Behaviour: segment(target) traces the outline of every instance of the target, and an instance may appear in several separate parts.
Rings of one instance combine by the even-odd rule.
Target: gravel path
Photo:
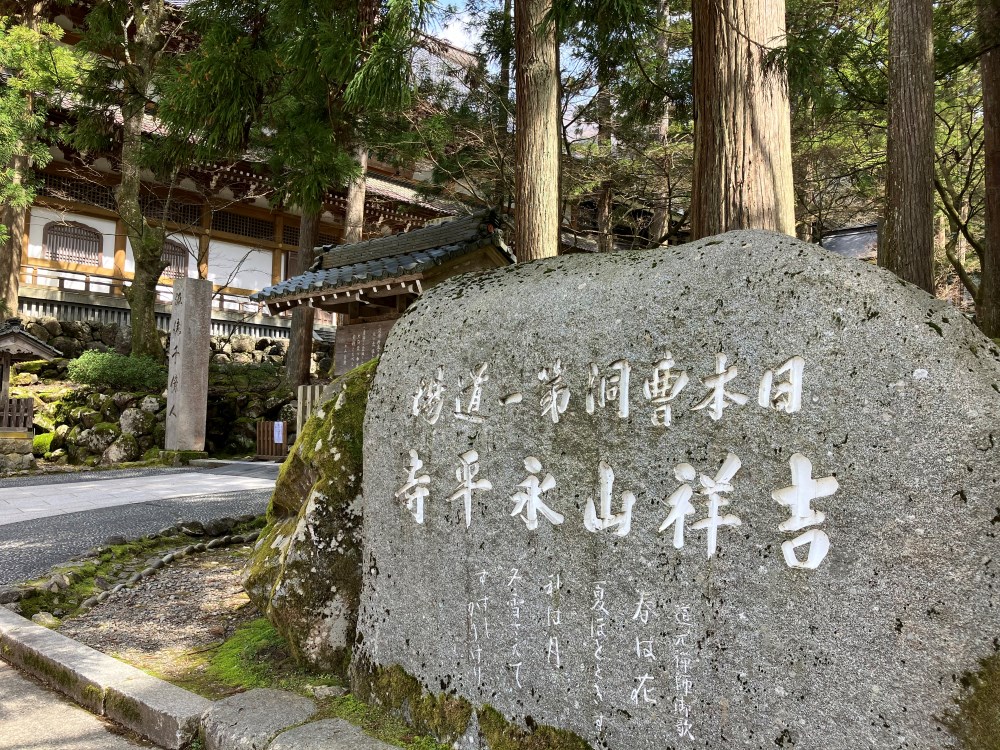
[[[58,629],[64,635],[169,680],[190,680],[202,672],[206,652],[230,636],[237,627],[259,616],[240,586],[240,572],[251,550],[250,545],[211,551],[191,556],[173,563],[131,588],[122,590],[87,613],[65,620]]]

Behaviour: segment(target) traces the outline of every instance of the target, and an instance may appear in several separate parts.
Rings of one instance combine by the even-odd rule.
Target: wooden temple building
[[[334,374],[341,374],[379,355],[392,324],[424,290],[458,274],[501,267],[514,262],[514,257],[504,242],[499,219],[494,212],[481,212],[408,232],[348,245],[333,245],[317,248],[318,257],[310,271],[265,288],[251,298],[266,305],[271,314],[278,314],[303,304],[341,315],[336,337]]]
[[[19,319],[12,319],[0,328],[0,439],[21,439],[30,440],[33,435],[33,398],[11,399],[9,389],[12,367],[15,362],[43,359],[49,361],[59,356],[59,352],[23,329]]]

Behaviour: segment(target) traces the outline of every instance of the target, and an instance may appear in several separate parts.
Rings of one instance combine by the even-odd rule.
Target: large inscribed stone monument
[[[174,280],[173,289],[174,293],[170,329],[170,345],[168,355],[167,413],[165,445],[167,450],[186,451],[203,451],[205,446],[211,325],[212,281],[204,279],[183,278]]]
[[[681,247],[636,253],[560,258],[454,279],[427,293],[396,325],[389,337],[368,402],[364,449],[364,581],[356,656],[374,668],[399,665],[432,693],[452,693],[525,725],[545,724],[573,731],[595,747],[659,750],[670,748],[942,748],[954,743],[942,720],[954,711],[963,675],[995,650],[1000,631],[996,585],[1000,496],[996,416],[1000,411],[1000,352],[954,309],[880,270],[778,234],[740,231]]]

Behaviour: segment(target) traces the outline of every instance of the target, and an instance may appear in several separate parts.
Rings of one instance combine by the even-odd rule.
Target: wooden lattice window
[[[50,260],[94,266],[100,266],[102,253],[102,237],[99,231],[89,226],[76,222],[58,222],[52,221],[43,226],[43,236],[42,240],[44,256]]]
[[[275,234],[273,221],[222,210],[213,212],[211,224],[211,229],[253,239],[273,241]]]
[[[188,265],[189,253],[187,248],[181,243],[169,239],[164,242],[161,256],[163,260],[168,262],[168,266],[164,271],[162,275],[165,277],[174,279],[187,277],[188,273]]]

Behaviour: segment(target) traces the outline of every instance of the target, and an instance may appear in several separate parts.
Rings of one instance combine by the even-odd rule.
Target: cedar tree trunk
[[[129,66],[129,80],[132,88],[122,107],[121,181],[115,191],[117,211],[125,226],[135,260],[135,271],[132,283],[124,292],[131,311],[131,356],[136,357],[151,357],[161,362],[165,355],[155,319],[156,286],[167,264],[162,258],[162,250],[166,234],[162,224],[154,227],[146,220],[140,200],[143,141],[142,126],[147,102],[151,100],[153,76],[160,52],[160,33],[166,17],[165,0],[152,0],[144,6],[144,13],[136,14],[134,40],[136,52]]]
[[[993,338],[1000,337],[1000,48],[994,46],[980,58],[983,96],[986,207],[985,212],[985,245],[982,261],[982,273],[977,304],[977,316],[981,327],[985,334]],[[989,43],[997,43],[1000,38],[1000,9],[995,0],[979,0],[979,18],[981,37]]]
[[[784,0],[694,0],[692,7],[695,147],[691,215],[692,239],[737,229],[766,229],[795,235],[794,198],[790,137],[790,111],[786,76],[780,64],[767,64],[765,57],[785,43]]]
[[[663,173],[656,176],[658,185],[654,190],[656,201],[648,233],[650,246],[655,247],[665,243],[670,230],[670,216],[668,175],[670,168],[670,157],[667,151],[670,120],[670,102],[664,101],[661,117],[657,125],[657,143],[664,152],[659,162]],[[668,0],[659,0],[657,19],[659,26],[657,37],[657,54],[664,72],[668,66],[670,15]]]
[[[934,193],[934,86],[932,8],[932,0],[890,0],[889,37],[889,100],[887,156],[886,212],[882,239],[878,248],[878,263],[903,279],[933,293]]]
[[[362,146],[358,148],[355,155],[361,170],[359,178],[351,181],[348,186],[346,200],[345,225],[342,241],[345,244],[360,242],[363,237],[365,200],[366,200],[366,175],[368,155],[366,147]]]
[[[293,389],[309,383],[311,374],[313,328],[315,311],[313,307],[306,305],[299,305],[293,309],[286,363],[286,383]],[[314,211],[303,211],[300,224],[296,275],[306,273],[315,259],[315,248],[319,222],[322,208]]]
[[[515,0],[516,98],[516,144],[515,199],[516,223],[514,241],[517,258],[521,262],[557,255],[559,246],[559,74],[554,24],[544,22],[552,7],[552,0]]]

